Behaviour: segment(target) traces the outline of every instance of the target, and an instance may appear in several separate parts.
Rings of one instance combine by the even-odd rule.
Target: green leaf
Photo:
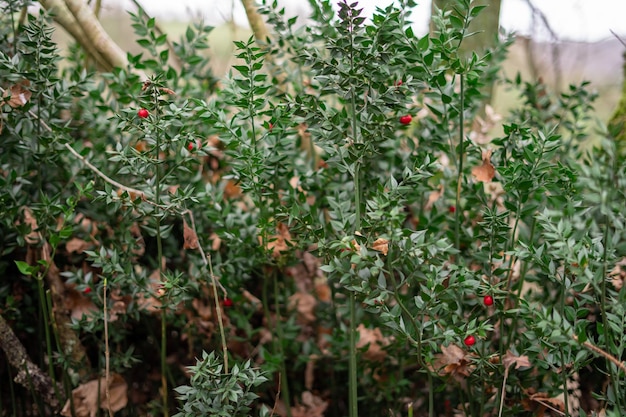
[[[30,276],[36,271],[36,268],[23,261],[15,261],[15,263],[19,270],[23,275]]]

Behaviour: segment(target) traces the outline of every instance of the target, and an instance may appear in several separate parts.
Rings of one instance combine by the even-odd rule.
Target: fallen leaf
[[[199,245],[198,244],[198,238],[196,233],[188,224],[184,218],[183,221],[183,234],[184,240],[183,249],[191,249],[193,250],[198,249]]]
[[[106,398],[106,378],[102,377],[80,385],[72,391],[72,398],[67,400],[60,414],[66,417],[72,417],[71,405],[73,402],[74,410],[75,417],[95,417],[98,413],[98,406],[106,411],[110,407],[111,411],[116,412],[122,409],[127,405],[128,399],[127,395],[128,387],[126,382],[121,375],[115,373],[110,375],[109,382],[109,399]],[[97,403],[100,398],[100,404]]]
[[[508,349],[506,353],[502,358],[502,362],[505,368],[509,368],[511,365],[515,365],[515,369],[519,369],[521,367],[531,367],[528,356],[525,355],[521,356],[517,356]]]
[[[3,95],[5,101],[10,107],[15,108],[24,106],[25,104],[29,102],[32,95],[30,91],[24,88],[30,86],[30,81],[26,80],[23,80],[16,84],[15,84],[5,91]],[[6,99],[10,94],[10,99],[6,101]]]
[[[316,317],[314,313],[315,307],[317,305],[317,301],[314,296],[308,293],[301,292],[297,292],[289,297],[289,306],[290,310],[296,310],[298,314],[298,320],[299,324],[308,324],[312,323],[316,321]]]
[[[480,182],[489,182],[494,178],[495,174],[495,167],[492,165],[490,160],[492,152],[491,149],[487,151],[483,152],[482,159],[483,162],[481,166],[473,167],[471,171],[472,175]]]
[[[70,312],[72,318],[79,320],[85,316],[87,321],[91,321],[98,309],[92,301],[83,294],[73,289],[67,289],[65,295],[65,306]]]
[[[82,239],[74,237],[67,242],[65,246],[68,253],[76,253],[80,254],[91,247],[92,244]]]
[[[611,279],[612,284],[617,291],[620,291],[623,286],[626,279],[626,257],[618,261],[615,265],[613,269],[608,274]]]
[[[276,227],[277,233],[276,235],[270,237],[268,241],[265,244],[266,249],[272,251],[272,255],[276,258],[280,257],[281,252],[288,250],[291,245],[291,236],[288,227],[283,223],[278,223]],[[263,240],[262,236],[258,236],[259,243],[263,244]]]
[[[425,206],[425,210],[431,210],[435,202],[439,200],[442,196],[444,191],[444,187],[441,183],[436,190],[431,192],[428,197],[428,200]]]
[[[324,400],[320,397],[311,393],[310,391],[304,391],[302,394],[302,400],[300,404],[296,403],[296,404],[292,409],[292,417],[324,417],[324,414],[328,406],[328,401]]]
[[[461,381],[470,375],[474,368],[470,361],[467,353],[461,348],[456,345],[452,344],[448,346],[441,345],[442,354],[436,354],[436,359],[434,365],[435,371],[439,372],[440,375],[449,375],[459,381]]]
[[[384,255],[386,256],[388,253],[389,240],[382,238],[378,238],[373,244],[372,249],[373,249],[380,252]]]
[[[371,329],[367,328],[362,324],[360,324],[357,328],[359,335],[359,339],[356,346],[358,350],[368,345],[367,351],[363,354],[363,358],[374,361],[380,361],[384,360],[388,353],[382,348],[389,344],[389,339],[382,336],[382,331],[378,328]]]

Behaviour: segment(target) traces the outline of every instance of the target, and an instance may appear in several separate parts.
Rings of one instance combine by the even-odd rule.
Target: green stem
[[[279,301],[280,297],[277,275],[275,271],[272,273],[273,277],[275,308],[276,319],[275,323],[278,339],[277,345],[279,354],[281,358],[281,381],[282,379],[281,390],[283,393],[282,397],[287,413],[287,417],[292,417],[290,402],[290,398],[289,381],[286,369],[285,355],[283,347],[283,343],[285,339],[281,321],[281,313]]]
[[[155,158],[155,200],[156,204],[155,211],[157,252],[157,261],[160,280],[163,280],[163,247],[161,231],[161,211],[160,207],[161,201],[162,174],[161,172],[160,155],[161,139],[160,131],[157,126],[155,129],[155,149],[156,153]],[[167,373],[166,371],[167,365],[166,361],[167,351],[167,318],[166,305],[161,310],[161,350],[160,354],[161,364],[161,385],[163,404],[163,417],[169,417]],[[158,93],[156,89],[154,91],[154,101],[157,106],[155,115],[159,116],[158,107]]]
[[[350,295],[348,299],[350,320],[349,321],[349,413],[350,417],[358,417],[358,404],[356,342],[356,295],[354,291],[350,289]],[[354,184],[355,220],[354,227],[355,233],[360,232],[361,226],[361,198],[360,169],[361,161],[359,157],[355,163],[354,172]],[[357,122],[355,92],[353,87],[351,93],[352,119],[352,129],[355,143],[359,143],[358,126]]]
[[[456,247],[459,252],[459,259],[461,250],[460,243],[460,233],[461,211],[460,205],[463,170],[464,148],[464,78],[463,74],[459,74],[460,80],[460,101],[459,124],[459,149],[458,162],[457,185],[455,208],[455,243]]]

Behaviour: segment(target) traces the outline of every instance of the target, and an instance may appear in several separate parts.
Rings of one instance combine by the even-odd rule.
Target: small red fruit
[[[137,114],[139,118],[147,118],[149,115],[149,113],[147,109],[145,109],[143,108],[139,110]]]
[[[191,141],[187,146],[187,148],[189,151],[193,151],[194,147],[194,145]]]
[[[84,294],[88,294],[93,290],[90,287],[86,287],[83,291]]]
[[[226,307],[232,307],[234,303],[233,302],[230,298],[224,298],[223,302],[223,306]]]
[[[271,123],[268,123],[268,130],[271,131],[272,131],[274,126],[273,123],[269,122]]]
[[[412,120],[412,116],[410,115],[403,115],[405,116],[401,116],[399,120],[401,124],[406,125],[410,124]]]
[[[395,86],[398,87],[402,85],[403,83],[404,82],[400,79],[401,80],[396,81]]]
[[[456,207],[451,205],[451,206],[448,207],[448,211],[451,213],[455,213],[456,211]]]
[[[483,302],[485,306],[491,306],[494,304],[494,300],[492,296],[491,295],[487,295],[483,297]]]
[[[473,346],[476,342],[476,338],[472,335],[468,335],[464,340],[465,345],[468,346]]]

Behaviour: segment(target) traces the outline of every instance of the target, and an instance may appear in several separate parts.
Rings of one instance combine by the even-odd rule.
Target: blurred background
[[[496,10],[500,28],[507,32],[515,32],[517,39],[511,48],[504,66],[504,75],[513,79],[519,70],[524,80],[531,81],[540,77],[549,88],[562,91],[571,83],[577,84],[584,80],[590,81],[599,98],[596,104],[596,115],[604,122],[608,121],[619,100],[622,82],[626,32],[626,0],[478,0]],[[225,74],[233,63],[234,40],[246,40],[252,35],[241,0],[149,0],[102,0],[101,19],[112,38],[125,50],[135,53],[141,50],[135,42],[127,11],[136,12],[139,4],[149,15],[156,17],[159,25],[175,42],[189,23],[200,21],[215,28],[211,36],[211,54],[213,69],[218,76]],[[428,32],[432,6],[431,1],[422,1],[413,9],[412,20],[415,33],[421,36]],[[279,0],[279,6],[284,7],[287,17],[298,16],[297,25],[304,25],[310,10],[309,2],[298,0]],[[500,85],[495,87],[492,103],[497,112],[504,113],[515,104],[517,93]],[[383,8],[392,3],[392,0],[358,0],[365,16],[371,16],[378,7]],[[70,38],[60,29],[57,33],[57,39],[62,41]],[[434,0],[439,7],[444,6],[447,0]]]

